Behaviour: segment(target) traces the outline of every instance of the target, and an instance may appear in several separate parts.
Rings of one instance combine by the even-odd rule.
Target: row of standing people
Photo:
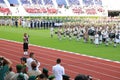
[[[43,29],[41,28],[46,29],[47,29],[52,26],[53,28],[55,26],[55,22],[53,21],[48,21],[34,20],[30,20],[28,21],[22,20],[21,24],[23,28],[24,27],[32,28],[36,28]]]
[[[52,26],[52,27],[56,27],[55,26],[56,21],[52,20],[45,20],[33,19],[29,20],[25,19],[0,19],[0,25],[3,26],[13,26],[18,27],[20,24],[22,27],[31,28],[36,28],[43,29],[41,28],[46,29],[47,29]]]

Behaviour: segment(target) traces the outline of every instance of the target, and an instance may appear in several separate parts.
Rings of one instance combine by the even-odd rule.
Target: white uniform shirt
[[[50,34],[53,35],[54,33],[54,28],[52,26],[50,29]]]
[[[29,71],[33,70],[32,69],[31,65],[32,61],[36,61],[34,59],[30,58],[28,58],[27,61],[28,72]],[[39,70],[40,62],[37,62],[37,68],[35,69]]]
[[[53,66],[52,70],[54,75],[55,75],[55,80],[62,80],[63,79],[62,76],[63,75],[65,74],[64,67],[59,64],[55,64],[57,65]]]
[[[99,35],[97,33],[95,36],[95,44],[99,44]]]
[[[28,57],[27,62],[28,71],[32,70],[31,64],[33,60],[34,62],[34,59],[30,58],[29,59]]]

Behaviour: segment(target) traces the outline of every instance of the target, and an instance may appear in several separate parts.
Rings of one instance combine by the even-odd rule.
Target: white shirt
[[[31,63],[36,60],[32,59],[34,58],[29,58],[28,57],[27,62],[28,71],[32,70]],[[39,70],[40,62],[37,62],[37,68],[35,69]]]
[[[65,74],[64,67],[59,64],[56,64],[56,65],[52,67],[53,74],[55,75],[55,80],[63,80],[62,75],[64,75]]]
[[[28,71],[32,70],[31,64],[33,60],[34,62],[34,59],[30,58],[29,59],[28,57],[27,62]]]

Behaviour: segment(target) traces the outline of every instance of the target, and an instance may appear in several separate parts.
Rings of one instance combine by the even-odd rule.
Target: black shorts
[[[24,43],[23,45],[23,49],[28,49],[28,43]]]

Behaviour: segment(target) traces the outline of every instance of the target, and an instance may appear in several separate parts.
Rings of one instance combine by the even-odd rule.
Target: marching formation
[[[54,32],[58,35],[58,39],[60,40],[68,38],[69,40],[74,39],[78,40],[76,41],[83,40],[84,40],[85,44],[86,43],[90,40],[91,43],[96,43],[94,44],[98,45],[103,43],[107,46],[110,44],[114,43],[114,47],[116,47],[116,45],[120,43],[120,26],[119,24],[107,25],[109,24],[103,25],[97,25],[97,26],[92,24],[90,25],[73,25],[69,26],[68,24],[66,27],[66,25],[63,27],[59,27],[57,31],[58,32]]]

